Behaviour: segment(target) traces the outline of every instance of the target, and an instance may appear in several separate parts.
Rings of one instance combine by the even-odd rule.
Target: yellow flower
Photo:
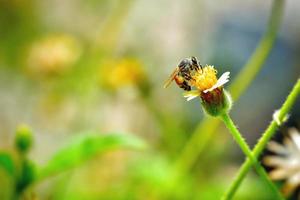
[[[289,136],[284,138],[283,143],[284,144],[280,144],[276,142],[272,141],[268,144],[268,150],[276,154],[277,155],[273,155],[265,156],[263,159],[264,165],[274,168],[269,174],[269,175],[272,180],[286,180],[282,190],[285,195],[289,195],[298,187],[300,187],[300,134],[298,130],[292,127],[289,131]]]
[[[190,81],[190,85],[196,88],[198,90],[194,90],[187,92],[184,93],[184,97],[188,99],[186,100],[189,101],[199,96],[204,95],[212,91],[222,87],[225,84],[229,81],[229,78],[230,72],[224,72],[218,80],[216,75],[217,73],[213,66],[209,65],[206,66],[201,69],[203,70],[196,71],[196,72],[192,74],[192,80]]]
[[[215,70],[213,66],[206,66],[200,70],[199,69],[199,73],[194,73],[192,77],[194,79],[193,83],[194,85],[197,89],[202,91],[212,87],[217,82],[217,78],[216,75],[217,71]]]
[[[140,62],[134,59],[130,59],[127,58],[116,61],[111,61],[104,63],[103,67],[100,71],[100,75],[102,84],[112,89],[116,89],[122,87],[130,85],[137,85],[142,81],[145,79],[145,74],[142,68],[142,66]]]

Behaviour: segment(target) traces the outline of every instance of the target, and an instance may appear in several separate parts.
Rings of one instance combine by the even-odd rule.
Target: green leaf
[[[4,169],[4,171],[6,171],[8,175],[13,176],[15,175],[15,168],[13,160],[10,154],[9,154],[5,152],[0,152],[0,168]]]
[[[131,135],[125,134],[108,134],[104,135],[94,134],[86,134],[76,139],[64,148],[56,153],[52,159],[48,163],[45,167],[41,168],[38,172],[37,181],[41,180],[47,177],[64,171],[71,168],[75,167],[96,156],[107,151],[119,148],[142,149],[146,147],[145,143],[139,139]]]

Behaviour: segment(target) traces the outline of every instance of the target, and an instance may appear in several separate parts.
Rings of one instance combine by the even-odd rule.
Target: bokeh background
[[[33,129],[35,142],[29,158],[41,165],[47,162],[54,153],[74,137],[88,130],[95,130],[103,134],[114,132],[131,133],[143,139],[148,145],[148,149],[142,152],[124,151],[113,151],[91,160],[81,166],[54,177],[36,186],[34,190],[38,199],[218,199],[229,185],[245,157],[222,126],[181,183],[176,183],[176,188],[168,197],[164,197],[165,180],[170,171],[170,167],[204,115],[197,100],[186,102],[176,84],[172,84],[168,89],[163,89],[164,82],[182,58],[196,56],[202,64],[214,64],[220,74],[229,70],[233,79],[251,55],[265,30],[270,12],[272,1],[231,0],[227,1],[195,0],[162,0],[158,1],[132,0],[0,0],[0,149],[11,150],[16,128],[20,123],[26,123]],[[251,146],[255,143],[272,118],[272,114],[282,103],[300,74],[300,2],[296,0],[287,0],[282,23],[275,45],[263,68],[242,97],[234,104],[231,114]],[[257,195],[256,199],[270,199],[270,194],[265,192],[258,177],[254,173],[249,175],[238,194],[237,199],[253,199],[253,190]],[[300,105],[299,100],[292,111],[290,119],[297,126],[300,122]]]

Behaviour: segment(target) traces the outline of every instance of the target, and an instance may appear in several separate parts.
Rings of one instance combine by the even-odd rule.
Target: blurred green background
[[[183,173],[180,181],[172,179],[172,166],[204,115],[197,100],[187,103],[174,83],[167,89],[162,88],[164,83],[181,59],[191,56],[196,56],[202,64],[212,64],[218,69],[218,76],[226,71],[230,71],[233,80],[246,62],[264,33],[270,12],[272,1],[248,1],[232,0],[226,1],[194,0],[164,0],[158,1],[132,0],[0,0],[0,150],[12,151],[16,127],[22,123],[28,124],[34,132],[34,144],[28,156],[38,165],[46,164],[54,154],[76,136],[81,136],[87,131],[95,131],[100,134],[108,134],[112,132],[135,135],[147,143],[148,148],[142,151],[114,150],[93,158],[82,165],[34,185],[32,199],[165,199],[219,199],[231,182],[244,158],[242,153],[222,126],[213,139],[191,167],[188,173]],[[273,49],[264,66],[245,93],[234,105],[231,114],[252,147],[271,119],[274,111],[280,107],[300,73],[300,2],[296,0],[287,0],[282,24]],[[236,197],[238,199],[270,199],[271,195],[266,190],[257,176],[250,173]],[[7,177],[0,170],[0,186],[3,199],[7,198],[11,186]],[[300,123],[300,106],[299,99],[291,114],[291,119],[296,125]]]

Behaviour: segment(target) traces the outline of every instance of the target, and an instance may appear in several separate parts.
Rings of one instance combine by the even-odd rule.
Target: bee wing
[[[171,83],[172,82],[179,71],[179,69],[177,66],[176,68],[172,73],[169,78],[165,81],[164,88],[167,88]]]

